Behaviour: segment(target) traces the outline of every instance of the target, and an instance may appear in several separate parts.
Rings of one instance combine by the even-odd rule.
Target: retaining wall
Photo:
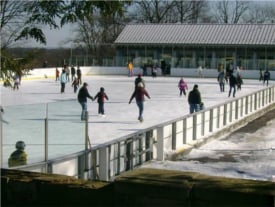
[[[76,179],[66,176],[54,175],[1,169],[1,206],[56,206],[76,206],[80,207],[95,206],[160,206],[182,206],[197,207],[201,206],[206,207],[228,207],[232,206],[237,207],[275,207],[275,183],[259,181],[227,178],[207,176],[196,173],[154,169],[138,169],[123,174],[118,177],[111,183],[95,181]]]

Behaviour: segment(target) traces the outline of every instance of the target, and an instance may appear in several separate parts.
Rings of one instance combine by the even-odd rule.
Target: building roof
[[[130,24],[125,26],[125,27],[121,33],[115,41],[115,44],[123,45],[138,44],[154,45],[155,44],[163,44],[202,45],[244,45],[275,46],[275,24]]]

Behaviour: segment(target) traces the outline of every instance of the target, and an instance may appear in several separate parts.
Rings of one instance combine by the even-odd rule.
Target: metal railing
[[[233,125],[238,125],[239,122],[248,120],[248,118],[267,108],[274,105],[275,97],[275,87],[271,86],[241,97],[206,109],[197,113],[191,114],[163,123],[139,131],[109,142],[93,147],[89,144],[88,125],[88,120],[86,120],[85,147],[82,151],[58,158],[16,168],[16,169],[40,172],[60,174],[68,175],[86,179],[110,181],[123,172],[133,169],[151,160],[162,160],[166,159],[170,152],[175,152],[185,145],[190,145],[204,140],[217,133],[229,128]]]

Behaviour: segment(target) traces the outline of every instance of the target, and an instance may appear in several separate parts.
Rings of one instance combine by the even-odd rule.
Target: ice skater
[[[237,82],[235,76],[232,74],[230,74],[229,81],[229,88],[230,86],[228,97],[232,96],[231,95],[232,89],[233,91],[233,97],[235,97],[236,90],[236,86]]]
[[[178,84],[178,87],[180,91],[180,94],[178,95],[182,96],[183,93],[185,97],[186,95],[186,90],[188,90],[188,88],[187,83],[183,80],[185,79],[181,78]]]
[[[80,104],[82,108],[81,117],[81,121],[86,120],[87,116],[86,118],[87,106],[87,98],[91,99],[92,101],[94,100],[92,96],[89,93],[87,88],[88,84],[85,82],[84,82],[82,87],[80,89],[78,93],[78,101]]]
[[[143,122],[143,118],[144,104],[145,99],[144,96],[148,97],[149,99],[151,98],[147,91],[145,89],[142,82],[140,82],[135,89],[129,101],[129,105],[133,99],[134,98],[136,99],[136,103],[138,107],[139,111],[138,121]]]
[[[79,86],[79,79],[78,78],[74,78],[73,83],[72,81],[72,86],[74,89],[74,93],[76,93]]]
[[[67,80],[66,72],[63,68],[60,79],[61,85],[61,93],[64,93],[65,91],[65,87]]]
[[[221,71],[218,75],[217,80],[219,84],[220,88],[220,91],[223,92],[224,92],[225,82],[225,75],[224,71]]]
[[[105,116],[104,105],[105,99],[108,100],[109,100],[109,99],[106,93],[105,94],[105,89],[102,87],[101,87],[99,92],[98,92],[94,98],[95,101],[97,98],[98,108],[98,114],[104,116]]]
[[[263,81],[263,85],[265,85],[265,81],[267,86],[269,85],[270,76],[270,73],[267,69],[264,73]]]
[[[138,74],[138,75],[135,80],[135,89],[141,81],[141,84],[142,82],[144,89],[145,87],[145,82],[143,78],[142,79],[141,74]]]
[[[190,108],[190,114],[194,113],[195,112],[199,112],[197,111],[201,110],[201,106],[203,106],[201,99],[201,95],[199,89],[198,91],[198,86],[199,85],[195,84],[192,91],[190,91],[188,97],[188,101]]]

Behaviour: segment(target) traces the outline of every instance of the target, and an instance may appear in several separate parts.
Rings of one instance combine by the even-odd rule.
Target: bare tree
[[[262,3],[253,2],[250,7],[248,11],[244,17],[244,21],[248,23],[275,23],[275,2],[260,2]]]
[[[205,8],[207,7],[207,2],[203,0],[199,1],[190,1],[184,0],[186,1],[175,1],[174,4],[174,11],[170,14],[175,18],[177,18],[177,22],[184,23],[196,23],[200,22],[200,19],[203,19],[204,9]]]
[[[148,0],[143,0],[139,1],[134,1],[135,6],[134,11],[136,15],[136,19],[138,22],[149,23],[163,23],[170,22],[169,20],[170,14],[169,16],[169,11],[171,11],[175,4],[175,1],[166,1],[156,0],[152,0],[146,1]]]
[[[240,22],[241,18],[245,13],[248,9],[249,2],[247,1],[234,1],[224,0],[226,1],[215,2],[215,17],[217,22],[220,23],[224,23],[229,24],[227,23],[235,24]]]

